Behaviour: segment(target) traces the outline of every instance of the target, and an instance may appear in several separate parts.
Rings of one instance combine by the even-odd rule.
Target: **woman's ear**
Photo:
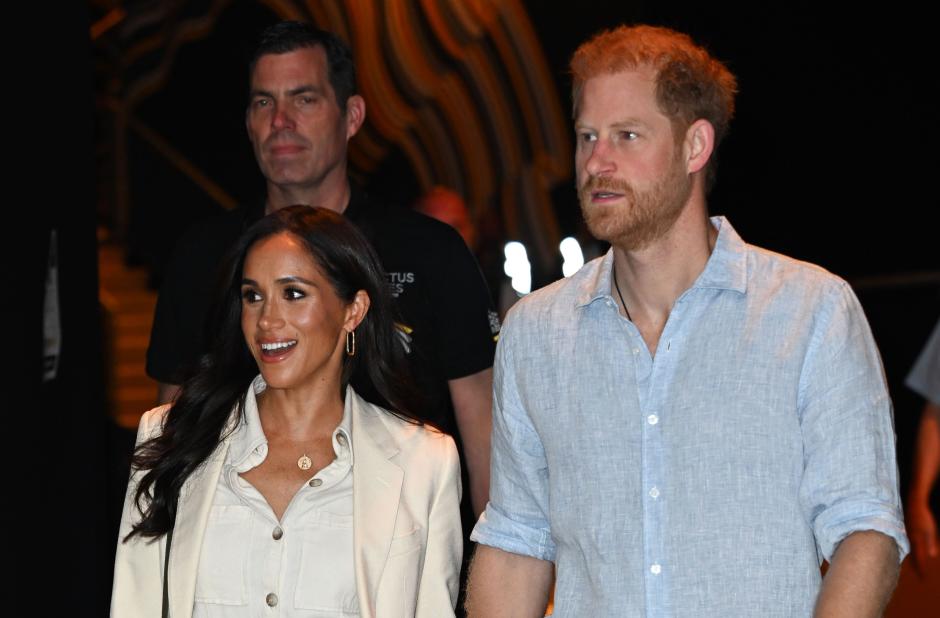
[[[344,329],[348,332],[354,331],[365,317],[368,312],[371,302],[368,293],[364,290],[358,290],[353,299],[346,307],[346,319],[344,325]]]

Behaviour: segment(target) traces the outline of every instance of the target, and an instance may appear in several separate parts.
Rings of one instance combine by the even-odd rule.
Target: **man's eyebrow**
[[[615,122],[608,125],[610,129],[617,130],[641,128],[646,127],[646,124],[640,120],[635,118],[627,118]],[[594,125],[583,122],[575,122],[574,127],[575,131],[584,130],[595,130]]]
[[[305,93],[311,93],[319,95],[324,95],[324,89],[311,84],[304,84],[291,89],[290,89],[285,93],[289,96],[294,96]],[[274,97],[273,93],[263,88],[253,88],[249,93],[251,98],[262,96],[270,97]]]
[[[318,95],[324,95],[324,89],[313,85],[305,84],[289,90],[286,92],[290,96],[295,96],[299,94],[310,93]]]
[[[637,119],[633,118],[627,118],[611,124],[611,128],[617,129],[628,128],[632,128],[644,126],[646,125],[643,122]]]

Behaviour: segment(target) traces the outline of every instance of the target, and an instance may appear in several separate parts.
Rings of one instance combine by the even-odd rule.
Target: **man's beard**
[[[640,250],[660,238],[671,228],[680,215],[691,193],[691,178],[675,160],[667,174],[647,190],[640,192],[625,181],[617,178],[591,176],[578,193],[583,217],[589,230],[594,237],[626,250]],[[591,203],[591,194],[598,191],[607,191],[622,194],[622,202],[611,205],[597,205]]]

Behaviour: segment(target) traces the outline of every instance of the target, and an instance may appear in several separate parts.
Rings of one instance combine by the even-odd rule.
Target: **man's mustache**
[[[285,129],[271,134],[264,142],[264,147],[269,148],[279,146],[297,146],[306,147],[310,145],[308,140],[293,131]]]
[[[591,175],[578,192],[582,198],[589,198],[592,193],[600,191],[606,191],[614,193],[627,194],[632,193],[632,189],[629,184],[625,180],[603,176],[599,177]]]

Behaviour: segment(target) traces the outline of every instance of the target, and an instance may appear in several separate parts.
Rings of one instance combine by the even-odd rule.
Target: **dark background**
[[[566,63],[577,44],[598,30],[624,22],[644,22],[682,29],[726,63],[739,79],[738,113],[721,151],[718,183],[709,201],[713,213],[727,215],[746,241],[821,265],[850,281],[858,292],[881,350],[895,405],[900,474],[907,484],[916,418],[922,401],[903,386],[903,379],[940,314],[940,259],[936,225],[937,101],[929,94],[937,73],[931,21],[915,6],[893,1],[868,10],[822,3],[607,2],[547,3],[524,2],[558,82],[557,94],[569,109]],[[43,189],[41,232],[26,254],[31,280],[45,262],[47,229],[67,229],[59,244],[64,263],[62,289],[66,344],[59,381],[27,393],[41,401],[41,417],[29,417],[28,439],[46,436],[52,427],[63,434],[34,451],[41,465],[25,508],[51,514],[54,524],[40,528],[56,543],[55,552],[31,552],[36,572],[60,579],[60,593],[44,599],[71,615],[103,615],[109,595],[111,553],[116,533],[109,529],[111,498],[103,499],[107,470],[99,318],[95,299],[95,225],[111,226],[109,199],[92,164],[109,134],[104,112],[92,102],[108,89],[95,78],[109,51],[87,44],[88,23],[100,16],[98,9],[73,3],[42,32],[45,41],[52,37],[57,54],[38,65],[27,91],[36,97],[16,124],[33,133],[39,121],[55,137],[24,153],[29,182]],[[169,85],[138,108],[138,117],[170,140],[239,201],[258,199],[263,189],[244,132],[245,57],[254,33],[277,18],[259,4],[236,0],[224,12],[210,37],[188,44],[179,54]],[[202,193],[133,140],[129,146],[131,219],[126,240],[129,262],[150,267],[156,284],[168,250],[186,222],[217,209]],[[417,187],[399,153],[394,153],[365,183],[406,204]],[[572,188],[560,185],[554,207],[563,232],[584,236]],[[37,333],[42,291],[31,282],[26,332]],[[547,273],[536,279],[536,286],[558,276]],[[32,373],[38,362],[33,354],[26,365]],[[38,12],[27,19],[48,23]]]

